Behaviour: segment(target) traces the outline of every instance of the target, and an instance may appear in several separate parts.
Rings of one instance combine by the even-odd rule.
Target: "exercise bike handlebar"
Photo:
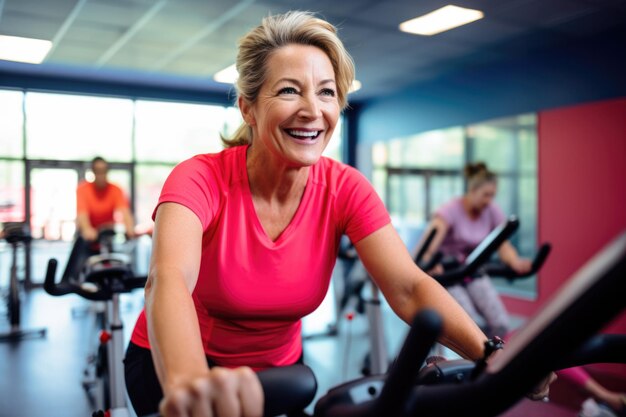
[[[95,284],[96,288],[87,287],[68,280],[57,283],[55,281],[56,271],[58,263],[56,259],[50,259],[48,265],[44,282],[44,290],[49,294],[55,296],[60,296],[68,294],[76,294],[84,298],[94,301],[103,301],[110,300],[114,293],[128,292],[134,289],[145,287],[146,277],[134,277],[131,271],[126,266],[111,266],[90,272],[86,279]]]
[[[609,321],[619,314],[624,308],[623,295],[626,290],[626,233],[623,233],[577,272],[537,315],[509,340],[505,349],[490,360],[485,371],[466,383],[414,386],[407,402],[398,406],[404,412],[396,415],[427,417],[453,416],[457,417],[474,416],[490,417],[498,415],[513,405],[528,393],[553,370],[597,360],[613,360],[624,363],[624,341],[608,335],[603,338],[611,346],[605,351],[597,342],[586,344]],[[334,398],[322,398],[319,402],[336,403],[314,415],[318,417],[372,416],[372,401],[351,404],[343,403],[337,400],[340,396],[354,398],[345,392],[358,389],[357,384],[353,382],[330,391],[327,395]],[[399,370],[395,367],[390,370],[389,379]],[[421,357],[415,355],[415,361],[421,361]],[[588,314],[593,309],[594,315]]]
[[[499,248],[519,227],[519,220],[514,216],[510,216],[506,221],[494,229],[467,257],[463,263],[458,267],[432,277],[445,286],[449,286],[457,283],[472,275],[484,264],[488,261]]]
[[[559,360],[559,352],[553,349],[541,359],[539,364],[531,362],[533,367],[524,371],[524,366],[520,360],[494,374],[485,374],[479,381],[460,384],[456,382],[437,385],[421,385],[414,387],[407,416],[424,417],[459,416],[460,417],[478,415],[486,417],[494,416],[503,412],[525,395],[544,376],[551,371],[597,363],[626,363],[626,335],[596,335],[565,359]],[[468,367],[468,361],[463,362],[459,367]],[[464,370],[453,369],[456,374]],[[546,366],[550,361],[553,366]],[[472,369],[465,369],[466,374]]]
[[[593,337],[571,355],[566,357],[555,365],[555,370],[558,370],[572,367],[586,365],[594,363],[626,363],[626,335],[622,334],[601,334]]]
[[[562,369],[598,363],[626,363],[626,335],[620,334],[600,334],[593,337],[571,355],[554,364],[553,371],[557,371]],[[420,369],[416,381],[416,385],[428,385],[455,382],[459,383],[470,380],[476,369],[476,363],[466,359],[454,359],[450,360],[442,359],[429,364]]]
[[[602,250],[572,276],[561,290],[518,332],[513,335],[502,352],[489,361],[486,370],[467,383],[416,386],[414,383],[426,354],[441,330],[440,320],[435,313],[427,311],[417,315],[396,363],[390,369],[385,381],[376,378],[379,385],[369,384],[373,377],[360,378],[331,389],[316,405],[314,416],[319,417],[370,417],[383,415],[392,416],[438,417],[446,416],[465,417],[475,416],[490,417],[498,415],[516,403],[553,370],[598,361],[613,361],[623,363],[626,350],[624,336],[606,335],[594,338],[603,327],[624,309],[623,295],[626,290],[626,231]],[[280,398],[290,395],[281,391],[294,381],[290,377],[284,378],[278,375]],[[284,368],[277,368],[275,372],[284,373]],[[594,315],[588,314],[593,309]]]
[[[393,365],[380,394],[374,401],[357,406],[344,406],[333,401],[325,402],[320,400],[315,407],[315,415],[350,417],[393,415],[402,412],[403,406],[412,394],[414,378],[441,331],[442,323],[440,316],[431,310],[424,310],[416,315],[401,351]],[[315,396],[317,382],[311,369],[303,364],[262,370],[257,373],[265,396],[264,417],[278,416],[305,409]],[[142,417],[161,417],[157,413]],[[342,385],[336,389],[344,389]]]
[[[437,228],[433,227],[428,234],[426,238],[416,254],[414,259],[415,263],[419,264],[422,262],[423,258],[431,244],[437,232]]]
[[[504,350],[490,361],[486,371],[472,382],[458,386],[449,385],[417,387],[409,415],[430,416],[453,415],[458,416],[480,415],[486,417],[497,415],[512,405],[528,392],[550,372],[561,367],[573,365],[576,357],[590,359],[602,358],[595,348],[580,349],[608,322],[624,309],[623,296],[626,286],[626,233],[623,233],[577,272],[540,312],[518,332],[514,334]],[[614,359],[622,342],[615,342],[609,352]],[[571,363],[565,363],[563,358],[568,358]],[[593,309],[594,315],[588,315]]]
[[[472,393],[483,390],[493,390],[493,384],[475,383],[460,385],[456,380],[454,384],[440,385],[424,385],[414,386],[413,382],[422,357],[427,351],[428,341],[432,342],[440,330],[440,320],[437,315],[431,312],[426,312],[416,317],[417,324],[409,334],[397,361],[391,369],[378,398],[358,405],[343,403],[346,395],[358,395],[359,388],[357,384],[351,393],[350,386],[351,382],[338,386],[321,399],[315,407],[315,417],[363,417],[387,415],[392,416],[401,415],[405,408],[413,411],[408,415],[423,416],[446,416],[444,402],[453,400],[460,395],[460,390]],[[257,373],[265,395],[264,417],[270,417],[304,409],[312,400],[317,387],[317,382],[310,368],[304,365],[291,366],[268,369]],[[592,338],[565,360],[555,363],[552,370],[595,363],[626,363],[626,335],[616,334],[602,334]],[[473,362],[465,360],[451,360],[442,363],[462,367],[474,366]],[[426,413],[427,408],[440,401],[438,412]],[[458,415],[474,415],[470,409]],[[369,380],[380,380],[381,376],[375,376]],[[160,417],[158,413],[144,417]],[[342,390],[343,394],[335,395],[335,391]],[[465,392],[464,399],[471,394]],[[523,396],[521,391],[517,398]],[[423,382],[417,379],[418,385]]]
[[[416,315],[399,355],[391,367],[383,386],[376,385],[381,383],[379,375],[349,382],[332,389],[316,403],[314,416],[333,417],[363,417],[396,416],[404,415],[406,404],[412,399],[415,379],[421,365],[441,332],[442,322],[438,314],[430,310],[423,310]],[[374,382],[366,387],[360,382],[364,380]],[[356,403],[359,397],[366,399]],[[377,388],[381,388],[378,395]]]
[[[32,236],[30,232],[30,228],[28,224],[23,222],[8,222],[3,224],[4,230],[4,239],[10,244],[15,245],[19,243],[27,243],[32,240]]]
[[[414,262],[424,271],[428,271],[434,267],[440,262],[442,258],[442,254],[440,252],[436,252],[429,260],[425,261],[423,259],[426,253],[438,231],[436,227],[433,227],[429,232],[427,236],[414,258]]]
[[[314,398],[317,390],[317,381],[315,376],[311,369],[305,365],[298,364],[294,365],[267,369],[256,373],[262,387],[265,398],[263,416],[268,417],[278,416],[303,410],[309,405]],[[160,417],[159,412],[142,417]]]
[[[525,278],[536,274],[541,269],[547,258],[551,250],[551,245],[548,243],[544,243],[540,248],[533,259],[531,269],[525,273],[518,273],[510,267],[500,262],[490,263],[486,263],[480,270],[491,277],[501,277],[510,280]]]

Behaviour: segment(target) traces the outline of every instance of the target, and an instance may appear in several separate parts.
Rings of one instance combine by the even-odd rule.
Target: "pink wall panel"
[[[552,252],[539,276],[537,300],[529,301],[506,297],[504,302],[512,313],[528,317],[534,314],[564,283],[573,273],[614,237],[626,229],[626,99],[617,99],[540,112],[538,120],[538,236],[539,242],[550,242],[553,246]],[[611,332],[626,333],[626,314],[623,314],[606,328]],[[621,367],[620,372],[626,375],[626,367]],[[620,367],[611,367],[615,371]]]

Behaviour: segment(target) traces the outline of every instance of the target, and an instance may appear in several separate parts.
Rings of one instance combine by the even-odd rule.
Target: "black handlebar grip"
[[[284,367],[270,368],[257,373],[263,389],[265,398],[264,417],[277,416],[290,413],[303,411],[313,400],[317,391],[317,381],[312,371],[308,366],[302,365],[293,365]]]
[[[431,244],[438,231],[436,227],[433,227],[430,231],[422,245],[419,249],[414,259],[415,263],[419,265],[422,261],[423,257],[427,251]]]
[[[44,290],[51,295],[64,295],[57,293],[57,288],[55,282],[56,271],[58,263],[56,259],[50,259],[48,263],[46,274],[44,281]]]
[[[571,355],[562,358],[554,369],[561,369],[597,363],[626,363],[626,335],[622,334],[599,334],[590,339]]]
[[[437,252],[432,256],[430,260],[426,262],[420,263],[418,265],[423,271],[427,272],[431,270],[433,268],[439,263],[440,263],[443,258],[443,253],[439,252]]]
[[[390,415],[389,416],[404,415],[417,376],[422,365],[441,332],[443,323],[440,315],[433,310],[426,309],[419,312],[415,317],[408,335],[396,360],[390,368],[385,384],[380,395],[374,404],[371,415],[376,416]]]
[[[145,288],[148,277],[146,276],[138,276],[140,277],[135,277],[127,278],[124,282],[124,283],[129,290],[141,288]]]
[[[540,270],[548,256],[551,250],[551,245],[548,243],[544,243],[540,248],[532,264],[532,268],[535,272],[536,271]]]
[[[79,285],[67,281],[63,281],[59,283],[55,282],[56,269],[58,263],[56,259],[53,258],[49,260],[46,275],[44,281],[44,290],[49,294],[53,296],[61,296],[74,293],[93,301],[104,301],[108,299],[107,294],[100,290],[94,292],[86,291]]]

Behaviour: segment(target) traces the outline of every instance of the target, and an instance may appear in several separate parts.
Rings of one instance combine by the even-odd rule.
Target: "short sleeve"
[[[347,167],[343,174],[341,184],[338,190],[336,208],[340,226],[343,232],[355,243],[391,222],[390,217],[382,201],[368,180],[358,171],[351,167]]]
[[[434,216],[440,217],[443,221],[451,227],[455,224],[455,219],[459,216],[457,215],[458,207],[458,201],[456,198],[446,203],[441,206],[435,211]]]
[[[116,209],[121,209],[128,208],[129,204],[127,199],[123,191],[120,187],[116,186],[114,186],[115,199],[115,203],[114,204]]]
[[[164,184],[156,207],[152,216],[154,221],[159,204],[167,202],[172,202],[180,204],[188,208],[198,217],[201,222],[203,230],[206,230],[213,216],[212,181],[216,180],[212,176],[212,172],[207,165],[197,158],[192,158],[178,164],[169,175]]]
[[[85,183],[81,183],[77,188],[76,195],[77,209],[77,213],[87,213],[88,211],[88,206],[85,185]]]

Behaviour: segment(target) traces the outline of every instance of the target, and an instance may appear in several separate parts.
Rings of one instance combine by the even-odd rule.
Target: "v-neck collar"
[[[250,145],[246,145],[244,150],[240,154],[240,159],[239,161],[242,172],[241,173],[243,180],[243,199],[247,209],[250,214],[256,230],[263,238],[269,246],[278,246],[290,236],[293,232],[292,230],[299,224],[305,205],[309,198],[311,180],[313,165],[309,171],[304,192],[293,217],[289,223],[278,236],[275,240],[272,240],[263,226],[259,218],[254,205],[247,168],[247,150]]]

